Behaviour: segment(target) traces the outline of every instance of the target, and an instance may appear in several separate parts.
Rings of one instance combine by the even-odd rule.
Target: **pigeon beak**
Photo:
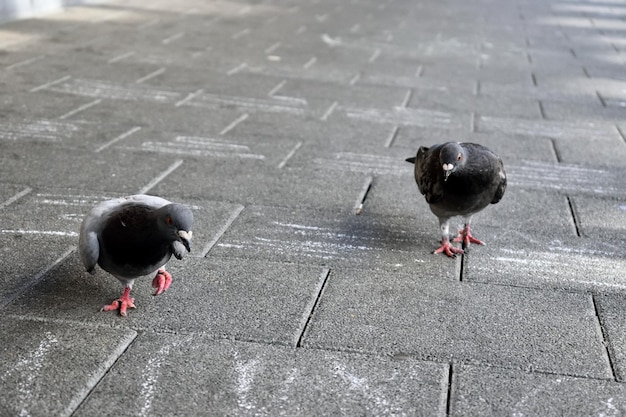
[[[444,163],[442,167],[443,167],[444,173],[444,181],[447,181],[448,178],[451,174],[454,168],[454,165],[452,164],[448,164]]]
[[[192,231],[190,231],[178,230],[178,235],[181,239],[181,241],[185,247],[188,252],[190,252],[190,242],[192,238]]]

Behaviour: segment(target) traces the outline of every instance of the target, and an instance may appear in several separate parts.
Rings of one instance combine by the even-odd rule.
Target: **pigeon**
[[[157,289],[154,295],[159,295],[169,288],[173,277],[163,268],[173,254],[178,260],[182,259],[185,251],[190,252],[190,243],[192,236],[193,213],[189,207],[171,202],[159,197],[142,194],[104,201],[95,206],[84,219],[81,225],[79,239],[79,250],[81,261],[88,272],[94,274],[96,264],[117,278],[125,287],[122,297],[103,307],[101,311],[119,310],[120,316],[127,316],[127,308],[135,308],[134,301],[129,295],[135,279],[145,276],[153,277],[152,286]]]
[[[461,253],[472,243],[484,245],[485,243],[475,238],[470,231],[470,224],[472,216],[489,205],[498,203],[503,196],[506,188],[507,180],[502,160],[491,150],[479,144],[470,143],[449,142],[442,144],[419,148],[416,157],[407,158],[406,161],[415,164],[415,178],[419,191],[423,194],[433,213],[438,217],[442,236],[441,246],[433,253],[445,253],[449,258]],[[461,242],[463,250],[452,246],[449,240],[449,220],[456,215],[464,218],[464,228],[459,231],[459,236],[452,242]]]

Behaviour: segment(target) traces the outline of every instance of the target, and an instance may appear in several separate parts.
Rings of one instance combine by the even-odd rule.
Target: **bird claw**
[[[451,241],[456,242],[462,242],[462,249],[469,247],[470,243],[473,243],[485,246],[486,243],[472,236],[470,232],[469,227],[459,230],[459,235]]]
[[[442,239],[442,245],[433,252],[433,254],[445,253],[448,257],[455,258],[457,253],[458,254],[464,254],[464,250],[453,247],[447,239]]]
[[[134,304],[134,298],[130,297],[130,289],[126,288],[122,296],[118,299],[109,304],[102,307],[101,311],[115,311],[119,309],[119,314],[124,317],[127,317],[127,308],[137,308]]]
[[[152,287],[156,289],[155,296],[159,295],[168,289],[171,284],[172,280],[172,276],[168,272],[163,269],[159,269],[155,277],[152,282]]]

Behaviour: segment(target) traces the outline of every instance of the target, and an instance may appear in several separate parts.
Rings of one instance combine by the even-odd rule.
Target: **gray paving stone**
[[[150,280],[137,280],[131,294],[135,299],[136,309],[130,310],[127,318],[120,317],[114,312],[99,312],[101,306],[108,304],[121,295],[123,287],[115,278],[100,269],[93,277],[85,272],[77,256],[72,256],[6,308],[13,313],[30,317],[77,321],[115,327],[188,333],[204,333],[219,337],[295,346],[299,338],[322,281],[327,273],[320,267],[249,260],[243,263],[239,260],[213,258],[209,260],[190,257],[169,263],[167,269],[173,276],[172,286],[162,295],[153,298]]]
[[[337,269],[332,272],[303,340],[304,347],[406,355],[442,361],[451,359],[468,363],[482,363],[513,368],[599,378],[611,378],[611,369],[602,341],[590,296],[558,291],[542,291],[520,288],[453,282],[444,279],[436,272],[416,266],[410,270],[402,269],[400,273],[378,271]]]
[[[351,210],[363,186],[364,176],[360,173],[343,173],[339,177],[336,172],[321,169],[313,171],[293,168],[275,168],[250,162],[244,164],[240,162],[236,163],[227,160],[215,160],[208,166],[206,162],[189,160],[185,162],[186,169],[177,170],[153,188],[153,192],[160,195],[181,196],[185,198],[204,197],[209,199],[245,205],[256,204],[263,204],[281,207],[293,207],[335,210]],[[219,182],[206,183],[205,178],[220,178]],[[204,173],[204,177],[199,178],[196,173],[200,170]],[[285,154],[290,150],[285,149]]]
[[[613,167],[609,168],[594,166],[559,163],[551,163],[529,160],[523,160],[518,163],[508,164],[506,168],[508,184],[525,188],[542,190],[570,196],[580,195],[612,198],[616,196],[623,195],[625,187],[621,180],[622,168]]]
[[[466,82],[472,83],[473,92],[469,94],[464,94],[458,91],[451,90],[438,94],[432,92],[415,89],[410,102],[411,107],[423,108],[461,114],[474,112],[480,115],[498,116],[502,117],[533,118],[537,118],[541,117],[537,101],[530,98],[520,98],[510,99],[505,97],[493,96],[487,96],[480,94],[480,90],[482,82],[479,77]]]
[[[563,289],[581,291],[623,291],[626,286],[626,280],[623,273],[623,258],[626,254],[621,242],[585,239],[574,236],[569,237],[555,236],[551,234],[541,237],[534,233],[525,233],[517,230],[483,227],[479,236],[489,242],[487,247],[472,248],[464,262],[464,280],[484,283],[552,289]]]
[[[597,96],[595,97],[582,97],[577,100],[556,100],[542,99],[541,102],[543,113],[547,119],[576,121],[582,118],[601,121],[613,121],[618,122],[623,120],[624,109],[617,107],[610,106],[610,98]]]
[[[593,238],[599,240],[604,240],[614,242],[623,240],[626,229],[626,202],[609,199],[581,197],[573,197],[572,201],[579,224],[580,233],[584,236]]]
[[[399,361],[385,358],[301,349],[295,349],[227,341],[213,341],[205,337],[195,337],[188,335],[168,335],[143,333],[76,413],[77,417],[98,414],[148,413],[154,416],[178,415],[195,416],[199,410],[207,414],[254,416],[263,415],[285,416],[326,415],[400,415],[431,416],[444,414],[447,370],[444,365],[411,360]]]
[[[558,375],[549,375],[463,365],[454,366],[453,383],[450,411],[450,416],[466,416],[541,415],[546,416],[569,415],[618,415],[626,410],[626,385],[609,380],[587,379]]]
[[[613,138],[617,136],[614,124],[605,121],[601,122],[587,121],[588,120],[572,122],[571,121],[541,120],[533,120],[513,118],[505,118],[484,116],[480,116],[476,121],[476,130],[486,132],[503,131],[512,134],[549,137],[557,139],[582,140],[591,137],[599,139]]]
[[[609,354],[611,355],[612,363],[616,379],[621,382],[624,382],[626,378],[626,348],[626,329],[623,318],[623,308],[626,297],[623,292],[613,294],[609,293],[594,296],[601,322]]]
[[[564,138],[556,140],[556,149],[562,161],[568,163],[587,165],[592,165],[598,167],[610,168],[620,164],[626,156],[626,144],[615,129],[614,134],[598,135],[583,140],[576,138]]]
[[[143,333],[96,389],[94,385],[112,363],[92,355],[94,362],[65,373],[99,368],[96,379],[72,382],[83,397],[92,390],[81,414],[134,410],[144,415],[196,414],[210,408],[232,414],[445,415],[486,413],[481,397],[496,405],[493,413],[566,414],[569,409],[608,414],[619,411],[620,386],[608,380],[623,380],[624,241],[619,204],[626,192],[624,157],[624,19],[619,6],[551,1],[495,2],[489,0],[428,2],[362,0],[252,1],[153,0],[149,2],[113,0],[104,5],[91,5],[4,25],[0,35],[0,76],[4,94],[0,99],[0,243],[4,286],[0,293],[1,310],[27,321],[34,319],[74,328],[115,328],[114,335],[94,339],[90,351],[111,352],[119,334]],[[141,190],[194,205],[196,218],[193,254],[182,262],[173,261],[174,285],[165,295],[153,298],[149,282],[138,282],[133,291],[139,307],[126,319],[96,311],[121,294],[121,284],[101,271],[88,278],[72,250],[82,214],[99,199]],[[456,260],[430,254],[439,240],[437,223],[415,186],[407,158],[420,147],[449,140],[481,142],[501,154],[509,176],[509,188],[502,202],[475,217],[474,230],[489,246],[473,247]],[[172,362],[161,358],[183,347],[200,360],[194,366],[183,353]],[[20,327],[26,338],[36,350],[42,330]],[[55,394],[59,383],[47,374],[38,390]],[[353,351],[394,353],[392,359],[360,355]],[[20,384],[0,388],[26,399]],[[555,405],[540,388],[546,385],[563,406]],[[334,365],[345,360],[356,365],[348,370]],[[307,337],[299,339],[312,310]],[[299,343],[316,349],[283,349]],[[76,345],[70,337],[57,345]],[[206,384],[217,394],[207,398]],[[411,356],[439,361],[417,362]]]
[[[431,239],[423,222],[410,218],[380,218],[354,214],[353,210],[340,212],[303,210],[258,206],[252,206],[247,208],[211,251],[209,256],[223,256],[247,259],[266,259],[280,261],[308,263],[333,266],[339,265],[365,267],[374,270],[397,270],[422,266],[443,276],[445,280],[452,280],[456,275],[457,261],[432,256],[430,241],[436,242],[439,238]]]
[[[44,273],[51,268],[55,267],[57,262],[63,259],[72,249],[76,244],[75,237],[60,236],[43,232],[35,233],[21,229],[13,229],[3,225],[0,231],[0,252],[2,256],[0,262],[0,270],[2,278],[0,292],[0,307],[4,307],[28,288],[39,281]]]
[[[337,105],[326,121],[319,120],[334,103],[328,103],[326,107],[316,109],[317,114],[310,113],[301,118],[295,118],[291,115],[278,113],[263,113],[251,114],[249,119],[237,126],[233,131],[233,135],[245,138],[256,138],[260,141],[270,141],[287,139],[293,143],[302,142],[303,148],[298,153],[304,152],[308,143],[319,146],[346,151],[352,151],[371,146],[383,146],[389,139],[393,126],[370,121],[350,118],[346,116],[344,107]],[[281,155],[286,156],[289,152],[282,150]],[[285,166],[294,166],[289,160]],[[281,126],[277,130],[276,126]]]
[[[71,325],[44,321],[16,318],[5,315],[0,326],[0,378],[3,394],[0,400],[0,412],[5,416],[24,415],[47,415],[70,416],[88,395],[112,365],[136,337],[136,332],[129,330],[90,327],[77,323]]]
[[[4,181],[16,183],[27,183],[32,186],[51,187],[56,187],[60,178],[68,178],[63,181],[63,186],[80,190],[96,190],[122,193],[126,194],[135,193],[140,189],[146,186],[167,169],[176,163],[179,158],[168,156],[154,156],[148,161],[145,154],[127,153],[116,152],[114,157],[98,155],[92,152],[70,150],[63,147],[41,144],[36,147],[18,143],[4,145],[4,151],[0,157],[0,175]],[[33,155],[34,150],[47,154],[47,158],[38,158]]]

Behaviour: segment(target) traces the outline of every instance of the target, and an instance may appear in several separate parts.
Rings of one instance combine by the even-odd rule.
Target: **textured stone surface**
[[[0,415],[70,415],[114,414],[163,415],[233,414],[238,415],[614,415],[623,410],[625,270],[622,201],[626,201],[624,35],[623,12],[617,4],[561,2],[556,0],[498,1],[317,0],[113,1],[3,24],[0,38],[0,309],[3,315],[0,375]],[[122,293],[120,282],[99,269],[93,277],[85,274],[75,251],[81,218],[98,200],[146,191],[193,207],[195,219],[191,256],[167,265],[175,280],[166,293],[154,298],[149,279],[136,282],[133,292],[138,307],[125,318],[98,310]],[[474,216],[472,230],[487,246],[472,246],[456,260],[431,253],[441,239],[437,221],[415,185],[412,166],[404,161],[421,147],[448,141],[483,143],[503,157],[509,186],[501,202]]]
[[[71,415],[137,335],[134,331],[91,326],[74,323],[72,327],[59,323],[11,317],[5,316],[0,324],[0,381],[3,393],[0,402],[0,410],[3,415]]]
[[[450,414],[456,416],[551,415],[618,415],[626,410],[626,388],[623,384],[608,380],[575,378],[561,375],[545,375],[529,373],[523,374],[508,370],[460,365],[454,367]]]
[[[454,360],[491,364],[529,371],[534,370],[609,379],[612,375],[608,357],[599,336],[597,319],[589,295],[555,291],[550,292],[504,286],[500,287],[446,281],[418,267],[401,274],[339,269],[332,273],[312,322],[304,337],[304,346],[314,348],[339,349],[386,353],[392,355],[409,355],[441,361]]]
[[[186,335],[158,335],[147,333],[140,337],[129,352],[111,371],[76,414],[82,416],[97,414],[143,413],[156,416],[177,415],[197,415],[199,409],[208,414],[259,415],[307,415],[312,414],[335,415],[442,415],[445,411],[445,395],[447,388],[447,369],[446,365],[410,360],[398,361],[393,359],[315,350],[297,350],[269,345],[224,341],[214,341],[207,337]]]

